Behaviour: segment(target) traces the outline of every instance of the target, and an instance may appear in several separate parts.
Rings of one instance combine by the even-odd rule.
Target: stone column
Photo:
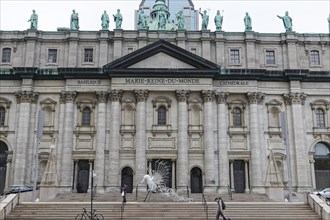
[[[136,140],[135,144],[136,153],[135,157],[136,169],[136,177],[135,179],[136,183],[140,183],[140,182],[143,178],[143,177],[146,173],[146,156],[145,151],[147,146],[146,133],[146,102],[148,98],[148,90],[134,90],[134,94],[136,99],[137,104],[136,111]]]
[[[204,136],[203,140],[204,144],[204,160],[205,180],[205,184],[204,191],[207,192],[214,192],[215,190],[216,185],[215,164],[215,155],[214,157],[215,151],[214,147],[213,128],[213,114],[212,103],[214,100],[215,96],[215,92],[212,90],[202,90],[201,93],[203,98],[204,104],[203,114],[204,130]]]
[[[95,157],[95,169],[96,173],[95,184],[97,184],[99,192],[104,190],[103,186],[105,185],[105,156],[106,134],[106,120],[107,122],[106,114],[106,104],[108,97],[108,92],[102,91],[97,91],[96,94],[97,99],[98,103],[98,107],[97,128],[96,136]]]
[[[229,173],[228,148],[229,145],[228,140],[228,125],[226,107],[226,102],[229,95],[229,93],[227,92],[219,92],[217,93],[216,94],[216,99],[218,106],[217,120],[218,134],[218,142],[219,148],[218,146],[219,151],[218,152],[219,163],[218,171],[219,193],[226,193],[228,190],[227,185],[229,185],[230,181]]]
[[[73,167],[72,152],[74,148],[73,136],[74,126],[74,103],[76,96],[76,92],[73,92],[70,91],[66,92],[62,92],[62,95],[65,96],[65,103],[66,101],[65,110],[64,122],[63,143],[61,169],[61,175],[60,186],[65,188],[65,190],[67,190],[71,189],[71,183],[73,176],[72,169]]]
[[[189,162],[188,155],[188,114],[187,103],[189,96],[190,91],[188,90],[176,90],[176,94],[178,103],[178,139],[177,146],[178,150],[177,169],[177,189],[180,190],[184,190],[188,183],[187,176],[189,176],[188,166]]]
[[[297,43],[298,41],[297,37],[296,37],[294,32],[289,32],[291,33],[286,32],[287,51],[289,53],[287,54],[288,58],[287,63],[289,67],[289,69],[295,69],[299,68],[298,65],[297,47]]]
[[[312,184],[312,188],[315,189],[316,189],[316,185],[315,174],[315,168],[314,164],[315,166],[315,161],[314,159],[310,159],[309,161],[310,163],[310,167],[312,178],[311,177]]]
[[[261,148],[259,134],[259,120],[258,105],[263,99],[265,95],[259,92],[248,92],[247,95],[249,102],[249,117],[250,145],[250,150],[251,158],[250,162],[251,178],[251,188],[253,192],[260,193],[265,193],[264,188],[264,176],[262,170],[262,162],[261,162],[264,158],[261,157]]]
[[[10,182],[12,175],[12,160],[13,154],[12,156],[12,151],[11,151],[9,152],[8,152],[6,164],[7,168],[6,166],[6,173],[5,186],[4,190],[7,191],[9,188],[11,184],[10,185],[11,180]]]
[[[175,189],[176,188],[175,185],[176,180],[175,175],[176,165],[176,161],[174,160],[172,160],[172,181],[171,179],[172,183],[172,188]]]
[[[14,160],[14,168],[15,170],[14,175],[14,179],[13,186],[20,186],[30,184],[25,178],[28,172],[32,172],[29,170],[27,170],[27,163],[31,163],[31,161],[27,161],[29,154],[28,156],[29,143],[33,144],[34,142],[29,141],[29,135],[32,129],[32,133],[34,129],[29,126],[31,125],[30,121],[32,117],[32,108],[31,104],[36,103],[39,96],[39,93],[31,91],[19,91],[15,93],[17,100],[17,104],[19,104],[19,108],[17,124],[16,131],[16,148],[12,151],[15,152],[13,160]]]
[[[120,118],[121,108],[122,90],[111,90],[109,94],[109,97],[111,101],[111,110],[110,117],[109,121],[111,122],[110,125],[110,137],[109,160],[109,172],[108,181],[110,185],[110,190],[116,190],[120,184],[119,171],[120,156],[119,152],[120,146]]]
[[[245,193],[248,193],[249,191],[249,179],[248,164],[248,160],[244,160],[245,172]]]
[[[234,166],[233,168],[234,164],[234,160],[231,160],[229,161],[230,165],[230,171],[231,185],[231,189],[235,189],[234,178]]]
[[[288,122],[289,144],[290,154],[290,158],[292,174],[292,183],[294,187],[294,178],[296,175],[296,186],[298,187],[298,191],[303,191],[307,190],[310,185],[307,178],[310,176],[309,169],[307,153],[309,149],[306,149],[305,138],[306,133],[304,130],[304,119],[302,105],[304,105],[307,95],[303,93],[299,92],[291,93],[283,95],[288,109],[292,110],[287,113]]]

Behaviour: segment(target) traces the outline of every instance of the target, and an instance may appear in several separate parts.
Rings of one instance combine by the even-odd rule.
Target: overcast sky
[[[213,31],[216,29],[213,20],[217,10],[223,11],[224,15],[223,30],[229,32],[240,32],[244,31],[244,24],[243,20],[245,12],[249,12],[252,19],[252,27],[254,31],[262,33],[278,33],[285,32],[284,26],[282,20],[276,17],[278,15],[283,16],[287,10],[293,21],[293,31],[300,33],[329,33],[327,19],[330,13],[330,0],[278,0],[274,1],[268,0],[256,0],[252,1],[244,0],[193,0],[195,9],[209,10],[210,20],[208,28]],[[122,28],[126,30],[134,30],[134,10],[138,9],[141,0],[36,0],[32,1],[28,0],[0,0],[0,30],[18,30],[23,31],[30,27],[29,19],[33,9],[35,10],[39,17],[38,24],[38,29],[44,31],[56,31],[58,27],[70,27],[70,18],[73,8],[79,13],[79,25],[81,31],[97,30],[101,30],[101,22],[100,17],[105,9],[111,17],[110,30],[114,29],[115,25],[111,14],[115,14],[117,9],[121,9],[123,16],[123,21]]]

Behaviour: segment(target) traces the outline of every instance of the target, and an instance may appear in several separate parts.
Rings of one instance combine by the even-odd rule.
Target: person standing
[[[120,9],[117,9],[117,13],[114,15],[113,15],[116,26],[116,29],[121,29],[122,22],[123,18],[122,14],[120,13]]]
[[[217,31],[221,31],[222,30],[223,16],[221,16],[220,11],[221,10],[217,10],[217,13],[214,19],[215,24],[216,28]]]
[[[105,9],[104,12],[101,17],[101,22],[102,20],[101,27],[102,25],[102,30],[108,30],[109,26],[109,17]]]
[[[247,11],[246,14],[244,18],[245,30],[246,31],[252,31],[252,20],[249,14],[248,13]]]
[[[276,16],[283,20],[283,23],[286,30],[288,32],[292,31],[292,19],[289,15],[288,11],[286,11],[285,14],[285,16],[280,16],[278,15]]]
[[[121,188],[122,203],[125,204],[127,202],[126,199],[126,195],[128,188],[127,184],[124,184]]]
[[[34,29],[37,30],[38,22],[38,16],[35,12],[35,10],[32,10],[33,13],[32,14],[30,17],[30,19],[28,21],[28,22],[32,22],[31,23],[30,29]]]
[[[75,10],[71,11],[73,12],[71,16],[70,25],[70,29],[73,30],[79,30],[79,20],[78,13],[75,12]]]
[[[223,212],[224,208],[223,209],[223,204],[224,204],[222,199],[221,197],[217,197],[216,199],[215,197],[215,200],[217,203],[218,208],[217,209],[216,220],[219,220],[220,215],[224,220],[228,220],[230,219],[226,218]]]

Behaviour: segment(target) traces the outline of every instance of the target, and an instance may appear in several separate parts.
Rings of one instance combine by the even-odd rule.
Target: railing
[[[135,194],[135,198],[137,201],[138,195],[138,183],[136,186]]]
[[[187,190],[187,198],[189,198],[190,192],[189,194],[190,189],[189,191],[189,185],[186,186]]]
[[[16,194],[11,194],[6,197],[3,201],[4,203],[8,203],[0,210],[0,219],[6,219],[7,215],[19,204],[20,198],[20,193]],[[5,200],[8,199],[8,201]],[[10,198],[11,197],[13,198]]]
[[[323,198],[313,194],[306,194],[305,199],[305,203],[306,203],[320,216],[322,220],[326,220],[330,219],[330,204],[327,203],[326,199]]]
[[[204,193],[202,193],[202,204],[204,208],[204,212],[206,213],[206,220],[208,220],[208,208],[207,201],[205,197]]]

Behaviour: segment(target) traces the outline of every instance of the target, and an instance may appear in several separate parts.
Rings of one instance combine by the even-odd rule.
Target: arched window
[[[233,124],[233,126],[236,127],[242,127],[241,113],[241,109],[236,107],[232,110]]]
[[[11,61],[11,48],[4,48],[2,51],[2,63],[10,63]]]
[[[0,107],[0,126],[4,126],[5,124],[5,115],[6,111],[4,107]]]
[[[330,147],[328,143],[320,142],[315,145],[315,152],[314,156],[315,162],[314,166],[315,172],[316,189],[321,189],[329,187],[330,169]]]
[[[82,112],[82,125],[85,126],[90,126],[91,116],[91,109],[89,107],[85,107]]]
[[[312,50],[310,53],[310,59],[311,65],[320,65],[320,61],[319,52],[316,50]]]
[[[166,125],[166,108],[164,106],[160,106],[158,109],[158,125]]]
[[[325,128],[325,115],[323,110],[321,109],[317,109],[315,110],[316,122],[316,127],[319,128]]]

